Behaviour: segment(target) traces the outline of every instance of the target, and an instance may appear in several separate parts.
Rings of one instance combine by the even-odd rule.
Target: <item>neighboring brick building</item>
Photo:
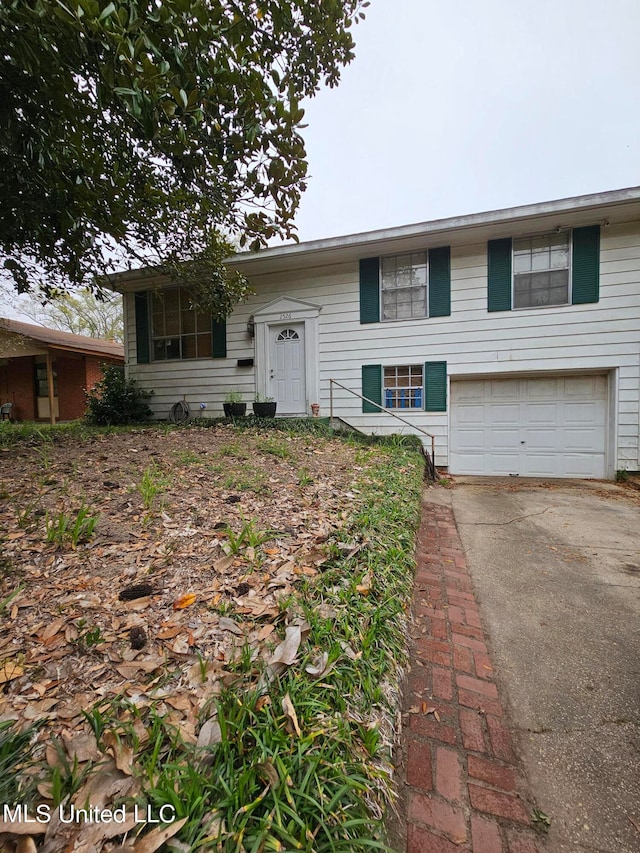
[[[10,319],[0,319],[0,404],[12,403],[11,419],[23,421],[28,420],[44,421],[71,420],[82,417],[86,408],[84,390],[89,390],[101,379],[103,364],[124,365],[124,350],[121,344],[68,333]]]

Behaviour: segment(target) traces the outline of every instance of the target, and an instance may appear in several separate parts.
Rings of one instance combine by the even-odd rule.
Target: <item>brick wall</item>
[[[86,369],[85,388],[89,391],[93,388],[95,384],[103,378],[103,365],[107,364],[109,365],[119,363],[108,359],[92,357],[87,356],[86,361]]]
[[[86,407],[84,395],[85,369],[84,358],[71,358],[58,355],[56,361],[58,384],[59,420],[72,420],[82,417]]]
[[[80,418],[85,414],[86,406],[85,389],[91,390],[103,375],[103,364],[120,362],[93,356],[79,357],[71,357],[60,354],[55,357],[55,364],[57,373],[59,420],[71,420]],[[13,403],[12,418],[23,421],[36,419],[35,396],[34,357],[21,357],[8,360],[8,364],[0,366],[0,404],[7,402]]]
[[[22,357],[9,359],[8,364],[0,367],[0,403],[8,402],[13,403],[12,418],[19,420],[33,420],[35,416],[34,357]]]

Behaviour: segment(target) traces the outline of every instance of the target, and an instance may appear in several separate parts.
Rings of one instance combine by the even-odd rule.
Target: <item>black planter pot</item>
[[[242,402],[237,403],[223,403],[223,408],[225,417],[241,417],[245,416],[246,412],[246,403]]]
[[[253,402],[253,412],[256,417],[265,418],[274,418],[276,413],[277,402]]]

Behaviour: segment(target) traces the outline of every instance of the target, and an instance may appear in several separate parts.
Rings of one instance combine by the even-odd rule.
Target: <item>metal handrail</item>
[[[431,462],[435,468],[435,436],[429,433],[425,430],[372,400],[345,386],[336,380],[330,378],[330,423],[333,423],[333,385],[336,385],[351,394],[373,405],[382,412],[390,415],[406,424],[431,439]]]

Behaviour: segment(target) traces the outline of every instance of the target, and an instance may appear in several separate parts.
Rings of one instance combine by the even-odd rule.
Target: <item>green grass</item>
[[[394,739],[399,670],[406,661],[407,612],[413,581],[415,534],[418,522],[424,460],[404,441],[376,443],[351,439],[358,447],[359,477],[352,516],[326,545],[330,558],[319,574],[299,586],[281,612],[298,613],[310,625],[295,662],[278,676],[266,677],[263,660],[254,658],[248,645],[229,668],[240,680],[213,699],[203,711],[199,724],[215,717],[220,735],[200,748],[184,740],[178,728],[153,707],[139,709],[124,700],[111,704],[102,703],[86,714],[100,743],[106,731],[112,731],[134,748],[136,772],[141,784],[140,805],[173,805],[177,818],[188,819],[175,838],[192,851],[215,849],[227,853],[301,850],[316,853],[387,849],[383,815],[393,797],[391,747]],[[68,763],[44,771],[57,800],[73,792],[93,769],[79,768]],[[249,521],[228,540],[232,551],[261,545],[270,534]],[[249,465],[229,459],[234,488],[240,488],[239,477],[252,475]],[[148,736],[142,743],[133,722],[139,715]],[[306,670],[320,659],[327,664],[315,678]],[[284,439],[260,435],[259,440],[278,448]],[[351,557],[345,557],[345,546],[359,546]],[[300,479],[304,484],[309,474],[301,468]]]
[[[115,427],[98,427],[90,426],[81,420],[54,425],[30,422],[18,423],[11,423],[7,421],[0,422],[0,447],[7,448],[18,446],[25,442],[42,446],[69,438],[82,442],[90,440],[94,436],[100,434],[105,435],[125,431],[131,431],[131,428]]]
[[[146,467],[138,486],[138,490],[143,498],[143,505],[146,510],[150,510],[153,506],[158,496],[163,494],[170,483],[170,479],[159,469],[157,465],[153,464]]]
[[[69,542],[74,549],[80,543],[89,541],[93,534],[99,517],[91,514],[89,509],[83,501],[75,514],[67,513],[62,510],[56,513],[46,513],[46,542],[52,544],[62,545]]]
[[[32,739],[40,726],[35,726],[19,731],[12,720],[0,721],[0,803],[12,805],[16,803],[27,803],[32,802],[36,793],[33,777],[28,777],[22,774],[22,770],[31,763],[33,751]]]

